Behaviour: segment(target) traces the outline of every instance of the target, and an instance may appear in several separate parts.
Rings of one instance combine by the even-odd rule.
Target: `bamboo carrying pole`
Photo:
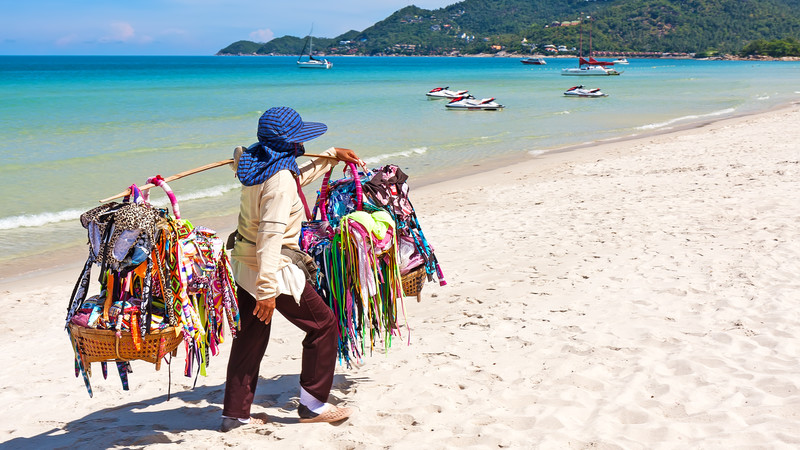
[[[190,175],[221,166],[228,165],[233,163],[233,159],[228,159],[208,164],[182,172],[165,178],[164,181],[168,182],[182,178]],[[98,201],[102,203],[131,194],[130,187],[124,191],[113,196]],[[300,156],[324,158],[331,159],[339,159],[333,156],[312,154],[305,154]],[[149,183],[139,187],[142,190],[149,189],[156,186],[156,185]]]

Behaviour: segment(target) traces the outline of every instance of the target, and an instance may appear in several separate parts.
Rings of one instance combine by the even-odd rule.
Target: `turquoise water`
[[[285,105],[296,108],[306,120],[326,122],[330,131],[306,145],[310,154],[335,145],[354,149],[373,166],[394,162],[407,170],[414,180],[498,158],[677,127],[693,122],[759,111],[800,98],[800,63],[632,59],[620,77],[562,77],[559,70],[575,64],[573,59],[549,59],[546,66],[523,66],[517,58],[413,58],[339,57],[331,70],[300,70],[289,57],[0,57],[0,234],[0,244],[6,249],[0,261],[81,242],[86,237],[76,218],[99,200],[122,191],[132,183],[143,184],[149,175],[168,175],[230,157],[233,147],[254,142],[257,119],[267,107]],[[173,182],[184,216],[201,224],[203,218],[233,214],[237,206],[237,183],[229,169],[221,168]],[[494,97],[507,108],[500,112],[449,111],[444,100],[428,100],[424,94],[438,85],[468,90],[477,97]],[[598,99],[565,98],[561,93],[575,83],[600,88],[610,96]]]

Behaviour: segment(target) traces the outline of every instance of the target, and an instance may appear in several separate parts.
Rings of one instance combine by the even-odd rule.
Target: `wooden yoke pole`
[[[233,163],[233,159],[228,159],[208,164],[182,172],[168,177],[164,178],[164,182],[170,182],[190,175],[221,166],[228,165]],[[130,189],[126,189],[125,191],[110,197],[98,201],[102,203],[131,194]],[[339,158],[325,155],[309,154],[301,155],[301,156],[314,157],[332,159],[337,159]],[[142,190],[149,189],[156,186],[156,185],[149,183],[139,187]]]

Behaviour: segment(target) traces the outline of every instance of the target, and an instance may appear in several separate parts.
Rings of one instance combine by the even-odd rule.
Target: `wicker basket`
[[[70,323],[68,326],[85,366],[93,362],[143,360],[155,364],[156,371],[160,369],[161,360],[169,353],[176,354],[178,345],[183,341],[183,332],[176,333],[174,326],[160,331],[153,331],[143,335],[141,348],[136,350],[131,333],[126,331],[121,332],[121,337],[117,337],[115,330],[101,330],[84,327]]]
[[[404,296],[416,296],[419,303],[421,300],[421,291],[427,276],[424,265],[423,265],[402,276],[402,285]]]

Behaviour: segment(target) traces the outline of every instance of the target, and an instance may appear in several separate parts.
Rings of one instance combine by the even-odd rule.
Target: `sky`
[[[210,55],[238,40],[266,42],[275,37],[290,35],[301,37],[307,35],[313,25],[313,36],[332,38],[350,30],[361,31],[404,7],[412,4],[425,9],[436,9],[458,2],[453,0],[161,0],[0,0],[0,55]]]

